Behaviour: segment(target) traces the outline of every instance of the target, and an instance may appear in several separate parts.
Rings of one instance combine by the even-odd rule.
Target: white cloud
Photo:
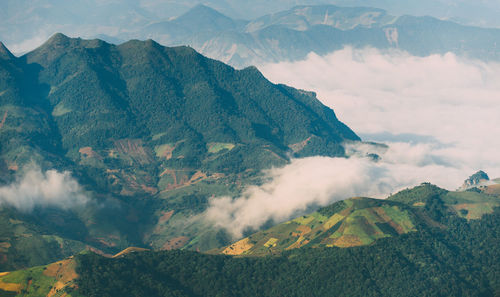
[[[476,170],[483,169],[491,176],[500,177],[500,137],[500,68],[499,64],[459,59],[452,54],[416,57],[400,51],[383,52],[373,49],[355,50],[349,47],[323,57],[311,53],[304,61],[263,65],[259,69],[273,82],[287,84],[299,88],[315,91],[322,102],[334,109],[338,117],[366,140],[377,140],[390,145],[386,150],[367,145],[348,145],[347,150],[354,156],[348,159],[317,157],[293,160],[287,167],[267,171],[270,181],[261,186],[250,186],[241,196],[234,199],[223,197],[213,199],[203,217],[218,226],[227,228],[235,237],[239,237],[246,228],[260,228],[269,218],[278,222],[292,217],[314,205],[324,205],[354,196],[366,196],[382,198],[403,188],[414,186],[422,182],[430,182],[451,190],[458,188],[465,179]],[[362,156],[375,150],[382,158],[378,163]]]
[[[222,197],[211,199],[209,207],[202,217],[216,226],[227,229],[235,238],[241,237],[244,230],[248,228],[258,229],[270,219],[280,222],[302,213],[314,206],[325,205],[351,197],[363,196],[383,198],[392,193],[407,187],[416,185],[422,182],[432,180],[442,185],[450,186],[449,181],[463,176],[455,168],[440,164],[440,160],[431,158],[428,153],[431,148],[426,145],[409,146],[403,143],[398,143],[390,147],[386,152],[378,151],[382,157],[381,161],[375,162],[368,158],[354,156],[348,159],[344,158],[313,157],[301,159],[295,159],[285,167],[272,169],[266,172],[266,176],[270,181],[260,186],[250,186],[241,196],[234,199],[230,197]]]
[[[22,211],[28,212],[33,210],[37,206],[45,207],[54,206],[66,209],[86,204],[89,200],[82,191],[80,186],[76,180],[72,178],[70,173],[66,171],[61,173],[55,170],[50,170],[43,172],[38,168],[33,167],[26,170],[23,176],[13,183],[9,185],[0,187],[0,205],[5,204],[13,206]]]
[[[319,99],[325,104],[333,108],[340,119],[366,140],[374,139],[378,141],[394,141],[398,135],[405,135],[406,140],[412,143],[421,142],[437,142],[443,145],[435,145],[432,151],[434,155],[453,162],[455,167],[463,167],[465,176],[471,170],[484,169],[493,176],[500,176],[500,155],[496,152],[500,146],[500,118],[497,114],[500,110],[500,64],[461,59],[452,54],[416,57],[400,51],[384,53],[374,49],[355,50],[351,48],[346,48],[323,57],[311,53],[304,61],[263,65],[260,69],[270,80],[317,92]]]

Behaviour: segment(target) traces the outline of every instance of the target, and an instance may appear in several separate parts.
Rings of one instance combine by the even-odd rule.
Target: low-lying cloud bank
[[[433,181],[446,186],[457,187],[448,181],[463,178],[461,171],[449,166],[438,158],[434,158],[426,153],[430,148],[426,145],[420,145],[410,146],[404,143],[398,143],[389,148],[386,152],[378,152],[383,157],[381,161],[375,162],[370,158],[353,155],[350,159],[342,158],[314,157],[299,159],[295,159],[288,165],[282,168],[270,169],[265,175],[271,180],[261,186],[251,186],[239,197],[233,199],[229,197],[222,197],[211,199],[209,208],[203,215],[204,219],[218,227],[225,228],[236,238],[241,237],[246,228],[257,229],[265,224],[270,219],[276,222],[281,222],[304,212],[313,206],[322,206],[351,197],[362,196],[384,198],[388,195],[404,188],[428,181]],[[356,147],[359,152],[364,148]]]
[[[473,170],[484,169],[492,176],[500,176],[500,156],[497,152],[500,145],[500,118],[500,64],[463,59],[451,53],[423,57],[417,57],[401,51],[382,52],[375,49],[358,49],[346,48],[323,57],[311,53],[304,61],[263,65],[259,69],[273,82],[285,83],[295,87],[315,91],[322,102],[334,109],[339,118],[349,126],[365,140],[374,140],[384,142],[426,143],[435,145],[432,154],[445,159],[452,159],[455,166]],[[471,172],[464,172],[465,176]]]
[[[31,168],[25,171],[24,175],[15,182],[6,186],[0,187],[0,206],[7,204],[25,212],[30,212],[36,207],[58,207],[66,209],[86,204],[89,200],[87,196],[83,193],[81,187],[68,171],[60,172],[53,170],[42,172],[40,168]]]
[[[347,150],[361,152],[348,159],[317,157],[294,160],[284,168],[270,170],[266,173],[270,181],[260,187],[254,186],[249,188],[238,198],[221,197],[212,199],[203,217],[217,226],[223,227],[236,237],[240,237],[246,228],[259,228],[269,220],[283,221],[307,210],[309,206],[324,205],[354,196],[366,196],[382,198],[403,188],[414,186],[422,182],[430,182],[451,190],[458,188],[466,177],[482,168],[492,177],[500,177],[500,115],[500,64],[461,59],[452,54],[416,57],[400,51],[383,52],[373,49],[361,50],[346,48],[323,57],[311,53],[305,61],[270,64],[259,67],[266,77],[276,83],[284,83],[299,88],[315,91],[322,102],[335,110],[337,116],[364,139],[382,142],[390,146],[387,150],[377,151],[382,158],[378,163],[362,156],[374,148],[369,146],[348,146]]]

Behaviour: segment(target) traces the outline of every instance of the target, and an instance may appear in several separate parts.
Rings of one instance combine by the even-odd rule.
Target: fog
[[[404,188],[415,186],[422,182],[430,182],[451,190],[458,188],[467,177],[482,168],[492,177],[500,177],[500,137],[500,65],[458,58],[453,54],[416,57],[400,51],[383,52],[373,49],[360,50],[346,48],[323,57],[311,53],[304,61],[262,65],[258,68],[272,81],[316,92],[319,100],[334,109],[339,119],[349,126],[365,140],[371,140],[387,144],[389,149],[374,151],[382,157],[378,163],[363,157],[367,152],[372,152],[374,148],[368,145],[346,146],[352,157],[348,159],[317,157],[293,160],[287,167],[266,171],[269,182],[259,187],[251,186],[238,198],[220,197],[212,199],[209,209],[204,214],[207,220],[228,229],[234,237],[239,237],[246,228],[259,228],[270,219],[278,222],[288,219],[317,205],[324,205],[354,196],[365,196],[383,198]]]
[[[72,178],[70,172],[59,172],[55,170],[49,170],[44,172],[38,167],[30,166],[18,180],[9,185],[0,187],[0,206],[5,205],[12,206],[24,212],[30,212],[36,207],[58,207],[65,209],[83,205],[89,201],[88,197],[83,193],[80,186],[76,180]]]
[[[377,151],[382,158],[379,162],[374,162],[371,158],[363,157],[363,148],[349,146],[348,150],[357,150],[360,156],[354,155],[349,158],[312,157],[292,160],[290,164],[281,168],[274,168],[265,172],[265,176],[270,181],[260,186],[249,186],[241,196],[234,199],[230,197],[218,197],[210,200],[210,205],[202,217],[216,226],[227,229],[234,238],[241,237],[246,228],[257,229],[265,224],[269,220],[280,222],[301,214],[315,207],[327,205],[336,201],[359,196],[379,198],[383,198],[402,189],[425,182],[433,181],[439,184],[453,186],[449,181],[463,178],[459,170],[447,164],[444,160],[434,157],[430,151],[433,146],[425,145],[410,145],[403,143],[393,143],[390,148],[385,151]],[[374,152],[373,148],[366,151]]]
[[[465,178],[473,170],[484,169],[492,176],[500,176],[500,155],[496,152],[500,145],[500,118],[500,64],[461,59],[452,54],[416,57],[400,51],[385,53],[373,49],[357,50],[347,48],[324,57],[310,54],[306,60],[294,63],[283,63],[263,65],[259,68],[270,80],[317,92],[319,100],[334,109],[338,117],[365,140],[373,140],[383,142],[403,142],[409,145],[426,143],[429,148],[427,153],[452,163],[449,165],[462,170]],[[449,182],[460,183],[460,179]]]

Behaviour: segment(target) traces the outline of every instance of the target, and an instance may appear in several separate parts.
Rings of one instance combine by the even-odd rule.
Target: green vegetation
[[[319,102],[314,94],[271,83],[255,68],[237,70],[220,62],[206,58],[188,47],[166,48],[152,41],[129,41],[116,47],[99,40],[84,40],[57,34],[39,48],[19,58],[9,55],[0,56],[0,119],[3,123],[0,129],[0,185],[9,184],[23,175],[26,164],[36,163],[42,170],[53,169],[71,172],[94,202],[81,209],[64,211],[61,219],[56,216],[57,209],[46,211],[42,209],[27,215],[2,205],[0,211],[10,212],[4,217],[23,221],[17,226],[0,220],[0,231],[10,233],[0,240],[0,271],[44,264],[67,256],[88,245],[106,253],[113,254],[129,246],[162,248],[169,240],[183,236],[190,238],[184,245],[191,249],[207,250],[228,244],[228,237],[217,230],[207,230],[206,226],[179,224],[183,219],[203,211],[212,195],[237,196],[247,184],[259,183],[261,169],[285,165],[293,152],[295,157],[316,155],[344,156],[343,140],[360,140],[352,131],[338,120],[333,111]],[[160,222],[159,213],[172,210],[176,213],[171,220]],[[313,141],[292,152],[289,146],[312,137]]]
[[[420,186],[410,189],[403,190],[387,198],[387,199],[404,203],[412,205],[419,203],[425,204],[430,200],[438,196],[440,196],[448,192],[447,191],[429,183],[422,183]]]
[[[391,200],[355,198],[335,203],[316,212],[278,225],[245,238],[232,245],[232,252],[228,252],[229,246],[221,251],[229,255],[205,254],[182,250],[152,252],[139,248],[130,248],[111,259],[89,252],[76,255],[76,263],[70,259],[43,267],[37,267],[0,276],[0,289],[25,290],[25,296],[33,296],[58,288],[58,294],[68,293],[73,296],[341,296],[497,296],[500,292],[500,283],[497,276],[500,272],[500,247],[497,243],[500,233],[500,197],[485,194],[464,192],[447,192],[428,183],[394,195]],[[454,208],[464,202],[471,204],[496,203],[492,209],[477,219],[464,219]],[[414,201],[426,201],[424,205],[413,207]],[[192,241],[207,241],[200,235]],[[174,218],[170,212],[165,220]],[[395,201],[404,199],[407,203]]]
[[[343,140],[360,140],[350,129],[338,121],[333,111],[319,103],[314,94],[270,83],[254,68],[238,70],[204,57],[187,47],[165,48],[151,41],[131,41],[115,47],[98,40],[72,39],[58,33],[41,47],[20,58],[10,57],[0,59],[0,112],[6,119],[0,130],[0,185],[8,184],[23,175],[24,165],[35,162],[43,169],[70,170],[93,202],[83,207],[67,210],[39,206],[30,214],[5,205],[0,208],[0,271],[45,264],[68,256],[88,247],[101,253],[114,254],[129,246],[163,249],[179,248],[205,251],[231,244],[226,232],[186,219],[205,210],[211,195],[237,196],[247,184],[261,183],[259,173],[262,169],[287,164],[290,155],[301,157],[316,155],[344,156]],[[353,296],[417,294],[426,295],[491,295],[498,292],[498,263],[483,265],[499,256],[494,240],[498,238],[498,197],[481,192],[455,193],[425,184],[392,196],[387,200],[364,198],[350,199],[255,234],[219,251],[231,255],[273,255],[269,257],[236,258],[220,255],[206,255],[186,251],[130,254],[112,260],[91,254],[78,256],[78,291],[71,285],[75,275],[70,263],[62,264],[66,273],[59,273],[59,265],[34,268],[1,276],[2,281],[20,285],[27,295],[44,295],[60,282],[64,284],[57,293],[82,294],[86,296],[277,296],[329,295],[333,292]]]
[[[75,279],[78,277],[75,271],[76,263],[73,257],[61,261],[47,265],[6,273],[0,274],[0,289],[2,289],[6,296],[52,296],[56,297],[67,296],[80,296],[75,290]]]
[[[443,219],[451,214],[469,220],[477,220],[488,214],[492,214],[495,208],[500,206],[500,196],[474,192],[450,192],[430,184],[425,183],[419,186],[401,191],[385,200],[366,198],[353,198],[338,202],[320,209],[316,212],[309,215],[304,215],[292,220],[258,232],[246,238],[220,249],[210,252],[231,255],[252,255],[257,256],[278,254],[288,250],[306,247],[353,247],[373,244],[380,239],[390,237],[397,237],[407,233],[420,232],[430,227],[446,228],[446,223]]]
[[[27,215],[23,215],[10,208],[4,207],[0,211],[0,272],[45,264],[60,259],[70,256],[84,249],[86,245],[82,242],[75,239],[78,232],[82,232],[82,228],[75,222],[68,221],[66,230],[54,224],[60,223],[61,218],[68,218],[68,214],[63,211],[59,213],[60,217],[56,219],[52,216],[53,213],[41,211],[37,220]],[[72,230],[75,234],[69,234]]]
[[[3,283],[12,283],[21,285],[21,293],[33,296],[45,296],[48,294],[54,283],[54,278],[46,276],[43,273],[46,268],[47,267],[41,266],[32,268],[29,269],[16,271],[9,274],[1,278]],[[35,279],[36,281],[35,285],[29,282]]]
[[[223,150],[232,150],[235,146],[234,144],[230,143],[211,143],[207,144],[207,149],[209,153],[217,153]]]
[[[381,239],[372,245],[352,248],[305,248],[286,251],[278,256],[264,257],[235,257],[216,255],[206,255],[188,251],[148,252],[130,255],[117,259],[108,259],[92,254],[79,256],[77,272],[81,275],[78,280],[79,292],[85,296],[276,296],[497,296],[500,292],[500,283],[497,276],[500,272],[500,247],[497,243],[500,233],[500,212],[498,208],[495,213],[486,215],[480,220],[467,221],[453,215],[441,217],[440,221],[446,224],[447,228],[426,227],[417,232]]]
[[[375,240],[416,231],[415,225],[418,219],[412,208],[405,204],[385,200],[366,198],[354,198],[335,203],[309,215],[305,215],[273,227],[267,230],[260,231],[246,238],[224,248],[216,250],[224,254],[233,255],[261,255],[276,254],[287,250],[305,247],[351,247],[372,244]]]

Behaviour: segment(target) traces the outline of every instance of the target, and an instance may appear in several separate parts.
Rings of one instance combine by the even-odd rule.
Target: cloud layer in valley
[[[500,176],[500,156],[497,152],[500,144],[500,118],[497,113],[500,109],[500,64],[460,59],[453,54],[416,57],[400,51],[385,53],[373,49],[357,50],[347,48],[322,57],[311,53],[306,60],[294,63],[282,63],[266,65],[259,67],[270,80],[317,92],[319,99],[325,104],[333,108],[340,119],[349,126],[365,140],[388,142],[425,143],[432,145],[428,153],[449,161],[454,167],[466,170],[484,169],[494,176]]]
[[[374,162],[371,158],[356,156],[349,158],[312,157],[292,160],[291,164],[281,168],[274,168],[265,173],[269,181],[260,186],[250,186],[241,196],[234,199],[230,197],[219,197],[210,200],[210,206],[202,217],[216,226],[227,229],[236,238],[241,237],[246,228],[257,229],[262,226],[268,221],[280,222],[308,211],[313,207],[328,205],[333,202],[351,197],[363,196],[383,198],[392,193],[407,187],[431,180],[440,184],[449,185],[449,181],[464,178],[459,171],[443,162],[438,161],[428,154],[429,146],[425,144],[413,145],[402,143],[394,143],[385,152],[377,151],[383,158],[378,162]],[[357,151],[364,151],[359,147],[354,147]]]
[[[351,159],[317,157],[293,160],[290,165],[280,169],[272,169],[266,173],[270,181],[259,187],[253,186],[247,189],[242,196],[234,199],[227,197],[214,198],[204,216],[216,225],[226,227],[235,237],[239,237],[246,228],[259,228],[269,220],[282,221],[307,210],[313,205],[324,205],[354,196],[384,197],[403,188],[414,186],[422,182],[430,182],[451,190],[458,188],[466,177],[482,168],[492,177],[500,177],[500,138],[496,137],[500,132],[500,64],[459,59],[453,54],[416,57],[400,51],[383,52],[373,49],[356,50],[351,48],[346,48],[323,57],[311,53],[304,61],[262,65],[260,69],[268,79],[276,83],[284,83],[299,88],[315,91],[322,102],[334,109],[338,117],[366,140],[375,140],[389,145],[388,151],[377,151],[383,159],[374,163],[360,152],[374,150],[369,146],[347,147],[351,151],[358,151]]]
[[[25,171],[24,175],[15,182],[9,185],[0,187],[0,206],[4,204],[12,206],[22,211],[27,212],[31,211],[36,207],[59,207],[65,209],[83,205],[89,201],[88,197],[83,193],[80,186],[76,180],[72,178],[70,172],[59,172],[55,170],[50,170],[43,172],[38,168],[31,168]]]

